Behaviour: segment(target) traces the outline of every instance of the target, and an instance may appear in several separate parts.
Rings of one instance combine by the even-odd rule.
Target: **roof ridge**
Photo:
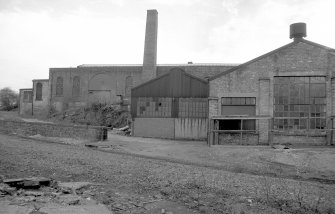
[[[259,56],[253,59],[241,64],[237,66],[222,72],[210,78],[209,81],[213,80],[221,76],[232,72],[243,67],[252,63],[256,61],[266,57],[281,50],[289,47],[293,45],[297,44],[301,42],[321,48],[325,49],[329,51],[335,51],[335,49],[330,48],[326,46],[321,45],[317,43],[301,38],[302,39],[297,39],[292,42],[280,47],[276,49]]]

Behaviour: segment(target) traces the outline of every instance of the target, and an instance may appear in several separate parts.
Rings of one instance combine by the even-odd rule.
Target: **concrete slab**
[[[159,201],[147,204],[145,207],[147,210],[146,214],[151,214],[164,213],[183,214],[194,214],[194,211],[189,209],[186,207],[182,205],[175,202],[165,201],[167,200],[161,200],[163,201]]]
[[[90,182],[59,182],[58,185],[60,188],[66,188],[74,190],[77,190],[87,186],[91,184]]]
[[[47,204],[46,206],[41,208],[39,211],[42,212],[50,214],[90,214],[94,213],[105,214],[111,214],[112,212],[107,209],[104,205],[98,204],[76,205],[78,206],[64,206],[57,204]]]
[[[27,214],[33,211],[34,209],[33,207],[25,206],[12,205],[10,201],[0,201],[0,214]]]

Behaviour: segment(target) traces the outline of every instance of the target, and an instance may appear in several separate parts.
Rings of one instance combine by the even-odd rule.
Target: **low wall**
[[[220,133],[219,136],[218,144],[221,145],[260,145],[259,140],[259,135],[257,134],[245,133],[241,135],[240,133]]]
[[[145,137],[168,138],[170,138],[168,139],[174,138],[174,118],[136,118],[135,117],[134,124],[133,136],[144,137]]]
[[[207,138],[207,123],[208,123],[206,118],[135,118],[133,126],[133,136],[144,137],[169,138],[167,139],[183,139],[198,140],[202,140]]]
[[[206,139],[207,137],[207,128],[208,120],[205,118],[176,118],[175,121],[175,138],[178,139],[195,139],[197,140],[202,139]]]
[[[0,120],[0,133],[20,134],[19,135],[31,136],[39,134],[43,136],[50,137],[74,138],[79,139],[98,140],[102,140],[107,139],[107,130],[105,127],[91,126],[78,126],[55,124],[49,123],[27,122],[16,121]]]
[[[293,144],[299,145],[297,144],[308,145],[326,145],[326,135],[312,136],[307,136],[291,135],[287,135],[276,133],[272,133],[271,139],[271,143],[274,144]]]

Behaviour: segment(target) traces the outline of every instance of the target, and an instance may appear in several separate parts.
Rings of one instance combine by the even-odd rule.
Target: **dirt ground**
[[[163,208],[174,213],[303,213],[334,213],[335,207],[335,186],[331,184],[271,177],[263,175],[253,175],[249,173],[237,173],[217,168],[173,162],[167,160],[138,157],[128,153],[119,154],[96,150],[80,145],[53,143],[48,141],[18,138],[20,137],[0,135],[0,173],[7,178],[13,178],[25,176],[38,176],[49,177],[63,182],[70,181],[85,181],[102,184],[91,189],[93,199],[103,204],[113,213],[159,213]],[[202,147],[200,141],[198,146]],[[205,148],[211,150],[216,148]]]
[[[109,131],[107,142],[90,142],[74,139],[45,137],[38,135],[25,138],[0,134],[0,174],[7,178],[12,178],[32,176],[41,176],[51,178],[62,182],[73,181],[84,181],[101,184],[88,189],[92,194],[92,199],[106,206],[111,213],[161,213],[162,209],[176,213],[234,213],[238,214],[247,213],[324,213],[331,214],[335,213],[335,147],[298,147],[286,149],[274,149],[267,146],[228,146],[220,145],[208,147],[204,141],[179,141],[121,136]],[[0,119],[10,119],[43,122],[34,118],[19,118],[16,112],[0,112]],[[3,202],[9,198],[0,198],[0,207]]]
[[[108,140],[103,142],[97,142],[96,144],[100,149],[108,151],[117,151],[157,158],[179,161],[183,163],[195,164],[201,166],[208,166],[235,172],[267,175],[280,177],[299,178],[307,180],[317,180],[322,182],[335,184],[335,147],[292,147],[288,149],[275,149],[268,146],[233,146],[217,145],[208,147],[205,141],[179,141],[147,138],[120,136],[109,131]]]

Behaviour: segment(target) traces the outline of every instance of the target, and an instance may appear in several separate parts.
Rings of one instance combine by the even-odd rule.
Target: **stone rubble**
[[[2,176],[0,176],[0,205],[1,209],[0,213],[26,213],[33,214],[72,213],[79,214],[100,213],[105,214],[112,213],[103,205],[98,203],[89,197],[83,197],[87,194],[91,194],[88,190],[80,191],[84,188],[92,184],[88,182],[68,182],[64,183],[55,181],[51,179],[40,177],[17,178],[13,179],[6,179]],[[86,191],[86,194],[81,194]]]

